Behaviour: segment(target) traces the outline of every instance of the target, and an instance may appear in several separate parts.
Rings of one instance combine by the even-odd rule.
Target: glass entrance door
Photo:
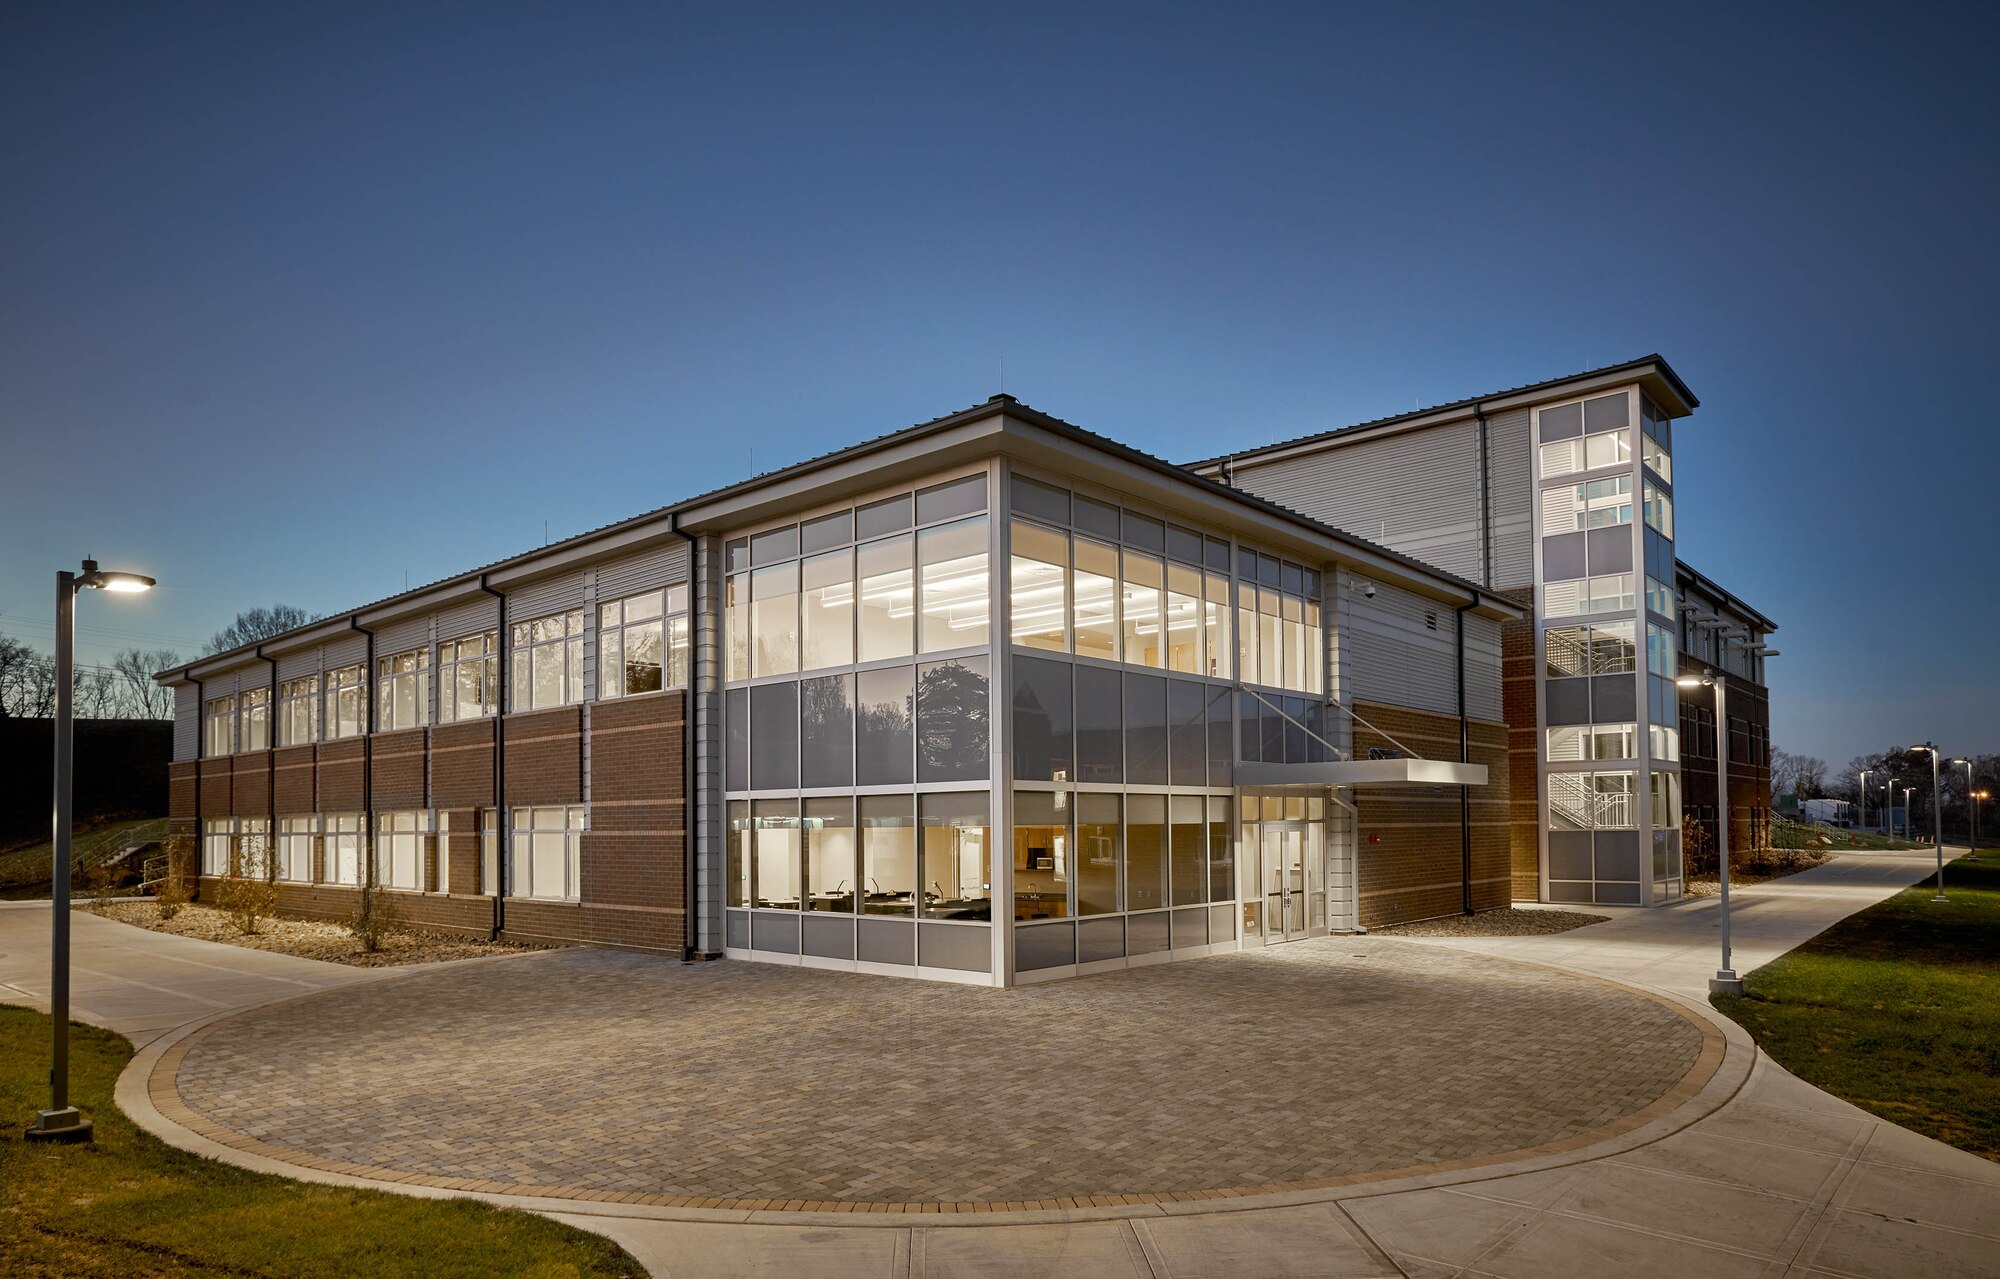
[[[1306,858],[1308,841],[1305,824],[1297,822],[1265,822],[1262,827],[1262,860],[1265,873],[1265,922],[1267,940],[1293,940],[1307,936],[1309,931],[1309,907]],[[1322,893],[1316,903],[1323,927],[1324,898]]]

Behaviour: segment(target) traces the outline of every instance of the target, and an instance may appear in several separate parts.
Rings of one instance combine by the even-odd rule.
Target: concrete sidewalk
[[[108,1028],[143,1046],[165,1031],[228,1011],[394,975],[395,969],[363,969],[154,932],[78,910],[72,912],[71,1012],[73,1019]],[[49,902],[0,902],[0,1000],[48,1011],[50,965]]]
[[[482,1195],[612,1236],[659,1276],[1125,1276],[1172,1279],[1236,1276],[1697,1276],[2000,1276],[2000,1167],[1886,1124],[1799,1081],[1760,1056],[1739,1028],[1718,1019],[1728,1042],[1721,1070],[1692,1102],[1637,1131],[1588,1149],[1480,1171],[1240,1201],[1219,1212],[1212,1202],[1078,1210],[1019,1225],[894,1216],[862,1225],[838,1215],[654,1210],[639,1206]],[[138,1122],[177,1146],[260,1170],[338,1184],[370,1184],[232,1150],[162,1117],[148,1097],[149,1072],[175,1042],[227,1009],[387,975],[173,938],[79,915],[77,1014],[149,1042],[120,1081],[118,1103]],[[1707,900],[1619,917],[1577,932],[1545,937],[1432,941],[1501,958],[1549,964],[1642,986],[1706,1013],[1705,980],[1715,966],[1716,904]],[[1929,871],[1922,855],[1860,854],[1734,896],[1739,971],[1746,972]],[[0,999],[46,992],[46,904],[0,907]]]

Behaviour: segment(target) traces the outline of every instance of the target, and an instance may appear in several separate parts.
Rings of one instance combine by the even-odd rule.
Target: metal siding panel
[[[1424,599],[1386,584],[1376,583],[1376,597],[1366,598],[1357,577],[1350,599],[1347,672],[1352,684],[1342,694],[1347,697],[1455,715],[1457,710],[1456,657],[1450,605]],[[1436,618],[1436,630],[1425,624],[1426,613]]]
[[[328,641],[324,646],[324,667],[337,668],[363,662],[367,655],[367,640],[363,634],[358,632]]]
[[[175,685],[175,708],[173,739],[173,759],[177,761],[197,759],[199,745],[201,712],[200,697],[195,685]]]
[[[585,600],[585,573],[579,570],[539,581],[508,592],[508,615],[510,622],[529,621],[553,614],[583,607]]]
[[[1498,620],[1468,615],[1466,619],[1468,712],[1472,718],[1494,722],[1504,722],[1501,625]]]
[[[399,619],[376,628],[375,652],[379,658],[428,645],[430,631],[430,614],[419,614],[412,617]]]
[[[604,563],[597,567],[597,600],[609,601],[640,592],[686,581],[688,563],[687,548],[684,543],[677,542],[636,555]]]
[[[437,613],[437,635],[443,641],[491,630],[498,628],[498,600],[482,594],[479,598],[460,603]]]
[[[304,649],[277,656],[280,681],[299,678],[318,673],[321,668],[321,646],[316,645]]]
[[[1505,588],[1531,585],[1534,580],[1530,410],[1523,408],[1489,418],[1489,498],[1492,521],[1493,580],[1489,585]]]
[[[1234,482],[1244,490],[1475,581],[1481,575],[1477,422],[1469,420],[1347,445],[1266,464],[1245,464],[1233,470]]]

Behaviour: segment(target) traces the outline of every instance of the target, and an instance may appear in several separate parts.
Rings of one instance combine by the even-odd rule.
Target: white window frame
[[[365,663],[355,663],[325,671],[322,680],[323,706],[320,724],[322,740],[331,741],[367,735],[368,727],[368,684]],[[357,722],[351,731],[343,731],[338,710],[340,697],[353,694]]]
[[[430,680],[430,650],[425,646],[377,658],[374,687],[377,700],[375,727],[377,731],[391,731],[421,727],[429,724]],[[396,710],[398,694],[405,692],[409,695],[411,715],[407,722]]]
[[[509,846],[508,896],[543,900],[578,901],[580,894],[580,836],[587,827],[586,805],[525,806],[509,810],[513,833]],[[537,892],[535,871],[538,867],[548,876],[558,881],[559,892]]]
[[[205,700],[203,708],[203,757],[220,757],[237,753],[237,699],[233,693],[221,697]]]
[[[318,740],[320,719],[319,678],[317,673],[279,682],[278,745],[283,746],[309,744]],[[300,734],[298,721],[302,715],[304,732]]]
[[[267,750],[271,744],[271,708],[269,687],[238,691],[237,698],[238,727],[236,739],[239,753]],[[253,732],[258,727],[261,731]]]
[[[510,660],[511,684],[508,709],[513,712],[547,709],[579,703],[584,700],[583,673],[584,614],[581,607],[511,624],[510,638],[512,645]],[[559,693],[554,701],[541,701],[536,698],[533,664],[536,653],[551,649],[560,649],[561,659],[558,667]]]
[[[431,813],[427,810],[384,810],[376,812],[373,830],[373,884],[397,891],[426,892],[425,857],[425,839],[431,832]]]
[[[442,724],[484,718],[496,713],[499,702],[498,671],[499,649],[499,629],[487,629],[440,642],[438,658],[438,722]],[[458,680],[467,667],[474,669],[483,695],[473,711],[468,712],[459,697]]]
[[[277,879],[284,882],[310,883],[312,879],[312,840],[319,832],[319,818],[317,814],[279,817],[276,837],[277,859]]]
[[[323,856],[322,878],[320,882],[343,886],[360,886],[362,821],[360,813],[322,814]]]
[[[602,700],[657,690],[626,691],[625,658],[630,649],[628,638],[634,631],[657,630],[660,662],[660,689],[686,688],[689,677],[689,627],[687,586],[676,585],[627,596],[600,605],[598,628],[597,697]],[[633,618],[635,604],[643,615]]]

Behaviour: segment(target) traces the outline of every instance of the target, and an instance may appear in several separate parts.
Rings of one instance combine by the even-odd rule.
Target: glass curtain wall
[[[880,497],[725,542],[724,620],[728,945],[820,959],[990,972],[991,932],[949,934],[919,929],[991,924],[994,823],[991,801],[990,692],[993,600],[987,472]]]
[[[1678,698],[1674,683],[1674,616],[1670,438],[1667,417],[1638,392],[1621,391],[1539,410],[1536,414],[1539,548],[1538,635],[1542,680],[1545,869],[1550,900],[1634,905],[1678,897],[1681,888],[1678,782]]]

